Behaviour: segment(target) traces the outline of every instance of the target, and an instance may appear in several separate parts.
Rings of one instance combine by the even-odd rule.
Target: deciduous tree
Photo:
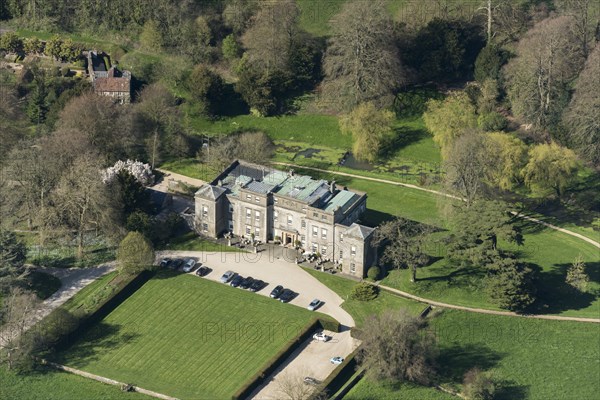
[[[453,92],[445,100],[430,100],[427,104],[427,109],[423,116],[424,121],[427,128],[433,135],[435,142],[441,147],[443,156],[447,157],[452,142],[466,130],[470,128],[477,128],[477,122],[475,109],[468,96],[463,92]]]
[[[444,182],[449,191],[455,193],[465,200],[468,208],[478,197],[481,197],[485,187],[485,176],[488,163],[485,150],[485,136],[475,130],[469,130],[454,140],[446,151],[446,156],[444,162],[444,166],[446,173],[444,177]]]
[[[354,0],[344,4],[341,12],[331,19],[332,33],[324,58],[324,66],[325,78],[323,84],[323,94],[329,104],[339,111],[348,111],[361,103],[373,101],[378,107],[390,103],[395,89],[406,82],[406,74],[401,64],[397,48],[394,41],[392,22],[385,1],[379,0],[369,2]]]
[[[500,132],[493,132],[486,134],[485,139],[486,177],[488,182],[494,186],[506,190],[510,190],[522,183],[522,178],[521,171],[527,163],[527,147],[524,142],[518,138],[506,133]]]
[[[383,150],[389,143],[394,136],[393,125],[395,118],[394,114],[390,111],[384,110],[378,110],[374,103],[369,102],[360,104],[348,114],[340,117],[339,122],[340,128],[343,134],[348,134],[352,135],[353,143],[353,155],[358,159],[373,162],[380,156]]]
[[[496,391],[496,386],[492,379],[485,373],[476,367],[471,369],[465,374],[462,387],[462,395],[468,400],[492,400]]]
[[[537,24],[519,41],[516,50],[516,57],[512,59],[506,67],[505,71],[507,78],[507,90],[513,113],[527,123],[532,124],[538,130],[542,130],[555,127],[562,113],[568,102],[569,86],[575,78],[583,65],[582,53],[572,28],[574,21],[568,15],[544,20]]]
[[[120,273],[129,274],[136,274],[152,268],[155,260],[154,250],[150,241],[143,236],[140,232],[129,232],[125,238],[120,243],[117,253],[117,265]]]
[[[114,198],[109,191],[108,186],[102,183],[100,171],[102,163],[100,158],[92,153],[86,153],[75,159],[72,165],[65,171],[53,194],[56,216],[56,223],[63,228],[75,231],[78,251],[77,252],[78,258],[83,256],[85,243],[84,238],[85,232],[91,229],[98,229],[109,237],[118,233],[118,208]]]
[[[419,383],[426,384],[433,380],[434,374],[435,348],[433,338],[426,330],[426,321],[411,315],[404,309],[399,311],[385,311],[378,316],[371,316],[365,321],[364,328],[361,332],[362,349],[358,356],[359,364],[365,368],[367,376],[377,380],[411,381]]]
[[[524,179],[526,184],[538,195],[542,195],[552,189],[559,198],[563,193],[568,184],[573,183],[573,180],[576,176],[579,166],[577,158],[574,152],[553,142],[549,144],[540,144],[533,147],[529,150],[529,161],[523,170]]]
[[[600,167],[600,119],[599,115],[600,105],[600,81],[597,76],[600,76],[600,41],[592,50],[583,70],[576,81],[574,94],[569,106],[565,114],[563,123],[564,127],[567,132],[569,140],[580,155],[591,163],[596,167]]]
[[[32,316],[39,303],[37,296],[33,293],[24,291],[14,286],[6,296],[3,296],[2,307],[0,315],[0,362],[5,363],[9,369],[26,369],[32,364],[32,356],[35,349],[35,340],[29,335],[25,334],[30,325]]]
[[[242,37],[242,42],[246,50],[248,62],[260,70],[265,71],[267,76],[275,70],[287,72],[293,44],[299,33],[298,23],[300,15],[300,10],[294,0],[281,0],[274,2],[261,2],[258,11],[254,16],[251,24]]]

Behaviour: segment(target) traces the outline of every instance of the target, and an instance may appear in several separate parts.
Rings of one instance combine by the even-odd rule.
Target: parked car
[[[184,262],[184,260],[182,259],[175,259],[170,265],[171,268],[175,270],[177,270],[181,267]]]
[[[187,273],[192,271],[196,264],[196,260],[192,258],[190,258],[186,260],[183,267],[183,271]]]
[[[306,384],[315,386],[319,384],[320,382],[314,378],[306,376],[303,380],[304,383]]]
[[[288,289],[284,289],[281,293],[279,297],[279,300],[284,303],[286,303],[290,301],[293,297],[295,294],[292,290]]]
[[[230,271],[225,272],[220,279],[220,280],[222,283],[226,283],[230,281],[234,276],[235,274],[234,272],[229,270]]]
[[[250,285],[249,289],[251,292],[255,292],[259,291],[265,286],[265,282],[261,280],[256,280]]]
[[[250,277],[246,277],[240,284],[240,288],[245,289],[249,289],[254,282],[255,281],[254,278]]]
[[[327,335],[324,332],[314,333],[313,338],[314,340],[326,342],[332,339],[332,337]]]
[[[330,359],[330,362],[333,364],[337,365],[341,364],[344,360],[344,358],[342,357],[337,356]]]
[[[308,310],[313,311],[318,308],[321,304],[322,302],[318,299],[313,299],[315,300],[311,301],[307,308]]]
[[[245,278],[240,275],[236,274],[233,278],[230,283],[230,286],[235,287],[239,287],[242,282],[244,279]]]
[[[173,261],[169,258],[165,258],[160,262],[159,266],[162,268],[166,268],[169,267],[172,262]]]
[[[209,267],[204,266],[200,266],[195,272],[197,276],[205,276],[212,271]]]
[[[283,287],[282,285],[277,285],[272,291],[271,290],[270,297],[275,299],[279,297],[284,288]]]

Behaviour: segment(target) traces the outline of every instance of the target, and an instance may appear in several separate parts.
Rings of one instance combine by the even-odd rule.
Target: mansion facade
[[[225,169],[214,181],[201,187],[195,194],[195,228],[202,235],[217,238],[229,232],[237,236],[264,241],[279,241],[283,245],[299,246],[309,252],[318,253],[325,259],[341,266],[344,273],[362,278],[366,275],[367,269],[376,263],[376,251],[371,245],[374,229],[358,224],[357,220],[366,209],[367,194],[336,187],[335,183],[279,170],[238,160]]]

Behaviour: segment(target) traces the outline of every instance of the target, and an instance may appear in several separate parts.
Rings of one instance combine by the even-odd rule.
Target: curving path
[[[385,179],[375,178],[369,177],[348,173],[312,167],[298,165],[289,163],[277,162],[273,162],[273,164],[286,166],[310,170],[338,175],[393,185],[406,187],[446,197],[465,201],[461,197],[435,190],[421,187],[417,185],[398,182]],[[547,227],[575,237],[588,243],[600,249],[600,242],[594,240],[578,233],[547,223],[536,218],[527,216],[516,212],[512,212],[513,215]]]
[[[41,320],[72,297],[79,291],[100,277],[115,269],[114,261],[100,266],[87,268],[38,268],[35,270],[50,274],[60,279],[61,283],[61,287],[53,294],[48,298],[42,302],[40,306],[31,314],[26,324],[26,329],[28,329],[36,323]],[[3,343],[0,343],[1,348]]]
[[[379,282],[373,283],[365,281],[366,282],[379,287],[383,289],[399,296],[435,306],[464,311],[476,313],[496,315],[527,318],[551,320],[572,321],[594,323],[600,323],[600,319],[591,318],[575,317],[552,315],[526,314],[520,314],[508,311],[500,311],[468,307],[455,305],[432,300],[413,295],[409,293],[387,286],[379,284]]]

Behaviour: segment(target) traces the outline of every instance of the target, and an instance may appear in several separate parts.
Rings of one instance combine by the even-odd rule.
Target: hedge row
[[[344,385],[355,373],[357,362],[355,358],[362,346],[358,346],[351,354],[347,356],[341,364],[337,366],[334,370],[321,384],[321,390],[314,392],[308,399],[316,399],[322,392],[329,393],[335,393],[341,389]]]
[[[128,277],[120,282],[114,291],[105,299],[97,304],[96,308],[81,316],[75,329],[65,333],[57,342],[54,349],[63,349],[69,346],[89,328],[103,319],[141,287],[154,275],[154,271],[144,271],[139,274]],[[60,311],[56,310],[45,319],[51,320],[53,314]]]

